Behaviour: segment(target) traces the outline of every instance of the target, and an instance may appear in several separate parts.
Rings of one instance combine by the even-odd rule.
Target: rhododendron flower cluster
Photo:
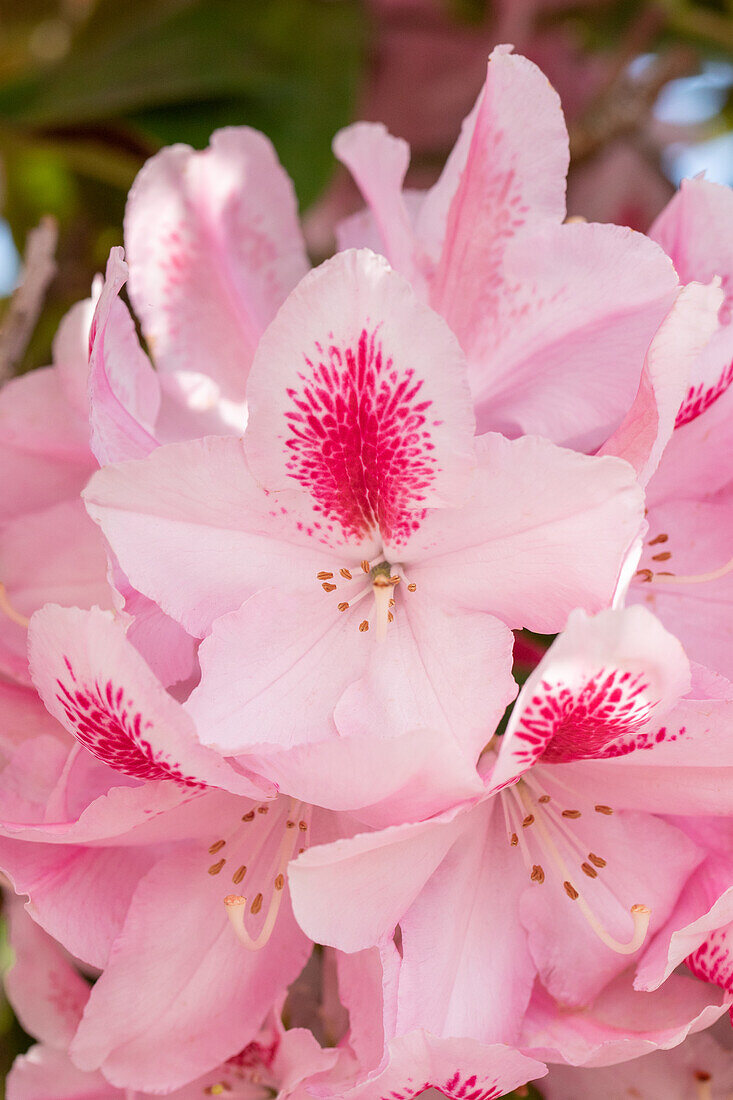
[[[407,1100],[431,1088],[457,1100],[491,1100],[548,1074],[546,1097],[643,1096],[727,1097],[733,1081],[724,1048],[702,1032],[728,1015],[733,988],[733,194],[703,179],[687,180],[646,237],[618,226],[565,221],[566,131],[557,96],[536,66],[501,46],[490,56],[485,84],[438,182],[425,194],[402,189],[410,150],[378,125],[358,123],[335,137],[334,151],[354,175],[367,205],[340,227],[338,253],[310,271],[292,188],[266,137],[244,127],[217,132],[204,152],[174,145],[148,161],[128,196],[124,249],[113,249],[104,278],[60,325],[52,366],[9,382],[1,392],[0,657],[0,864],[6,880],[15,963],[7,978],[9,999],[38,1044],[18,1060],[7,1083],[10,1100],[161,1095]]]

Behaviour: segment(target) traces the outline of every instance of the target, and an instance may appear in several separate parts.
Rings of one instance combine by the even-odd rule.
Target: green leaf
[[[153,5],[146,0],[102,0],[63,61],[36,80],[0,90],[0,113],[15,123],[48,133],[55,130],[79,132],[112,121],[126,120],[154,146],[179,141],[204,146],[212,129],[227,124],[252,125],[268,134],[294,178],[303,204],[311,202],[326,181],[333,165],[329,146],[334,132],[350,120],[361,67],[365,22],[362,6],[357,0],[270,0],[266,3],[237,0],[164,0]]]

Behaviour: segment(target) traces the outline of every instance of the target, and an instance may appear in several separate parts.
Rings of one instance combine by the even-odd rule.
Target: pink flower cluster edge
[[[733,981],[733,193],[702,178],[686,181],[646,236],[614,225],[564,221],[568,138],[557,94],[534,64],[501,46],[490,55],[485,84],[438,182],[425,193],[404,189],[410,148],[377,124],[357,123],[336,136],[333,149],[359,186],[366,208],[339,226],[339,252],[311,271],[292,186],[266,137],[245,127],[217,131],[204,152],[173,145],[148,161],[129,192],[122,248],[112,249],[105,276],[60,324],[51,366],[9,382],[0,393],[0,753],[0,846],[15,961],[5,980],[10,1001],[37,1045],[17,1060],[6,1085],[9,1100],[194,1097],[409,1100],[431,1088],[454,1100],[493,1100],[535,1079],[548,1100],[593,1096],[725,1100],[733,1088],[726,1033]]]

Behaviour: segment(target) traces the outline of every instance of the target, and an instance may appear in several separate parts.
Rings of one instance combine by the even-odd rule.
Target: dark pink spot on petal
[[[110,680],[102,686],[97,682],[83,685],[84,690],[70,690],[61,680],[57,680],[59,690],[56,696],[78,741],[100,760],[116,770],[142,780],[173,780],[187,786],[199,788],[203,786],[200,782],[184,774],[178,765],[154,749],[142,735],[143,717],[130,702],[123,708],[125,692],[123,687],[116,688]],[[72,682],[78,683],[69,659],[64,657]],[[144,722],[145,728],[150,728],[152,723]]]
[[[701,946],[685,960],[688,967],[700,979],[717,985],[728,992],[733,992],[733,923],[711,933]]]
[[[376,330],[370,333],[364,329],[356,347],[329,347],[322,358],[305,359],[307,369],[300,374],[302,386],[287,391],[293,405],[286,414],[290,435],[285,444],[291,453],[287,465],[290,476],[315,499],[317,510],[329,524],[338,524],[347,538],[361,538],[378,528],[384,540],[398,543],[405,540],[419,525],[425,512],[420,507],[438,472],[426,413],[432,403],[421,398],[423,383],[412,369],[399,369],[384,352]]]
[[[726,391],[733,380],[733,360],[729,365],[725,368],[716,382],[707,388],[704,383],[700,383],[696,386],[691,386],[678,411],[675,423],[675,429],[694,420],[719,399]]]
[[[601,670],[576,689],[559,684],[553,685],[543,681],[544,696],[536,695],[525,706],[515,735],[527,745],[516,753],[522,763],[529,764],[541,757],[547,764],[587,758],[618,755],[632,750],[637,745],[622,748],[620,739],[633,739],[648,720],[654,706],[645,693],[648,687],[640,675],[632,676],[620,670]]]

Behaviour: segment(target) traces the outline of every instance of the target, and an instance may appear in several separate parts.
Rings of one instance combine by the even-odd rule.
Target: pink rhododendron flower
[[[472,766],[516,690],[510,676],[511,626],[556,631],[576,603],[595,610],[611,599],[625,554],[641,529],[641,503],[631,467],[613,458],[587,458],[532,437],[512,442],[491,433],[475,443],[463,357],[449,329],[380,258],[364,251],[343,253],[308,276],[288,300],[259,344],[248,383],[249,424],[243,440],[225,437],[157,449],[142,461],[108,467],[95,476],[84,497],[131,583],[196,636],[211,633],[201,648],[202,681],[187,704],[202,740],[229,756],[246,754],[248,765],[300,798],[336,808],[355,808],[379,801],[393,740],[419,729],[436,729],[453,744],[453,755]],[[349,773],[349,756],[362,742],[372,758],[359,773]],[[374,754],[376,728],[387,756]]]
[[[351,952],[385,941],[399,924],[402,948],[397,976],[385,986],[398,1034],[421,1022],[437,1034],[464,1034],[480,1040],[516,1042],[551,1060],[577,1060],[578,1041],[567,1027],[547,1042],[547,1028],[538,1029],[533,1001],[543,996],[587,1018],[615,981],[632,997],[629,957],[639,958],[648,933],[663,928],[683,890],[705,856],[705,850],[659,814],[729,814],[731,810],[731,747],[718,738],[718,728],[730,719],[732,699],[700,699],[680,644],[643,608],[588,617],[577,612],[522,689],[487,779],[487,796],[427,821],[361,835],[306,854],[289,869],[298,919],[310,936]],[[688,1026],[702,1014],[704,1004],[687,995]],[[708,1023],[726,1003],[709,991],[707,1005],[719,1004]],[[621,1036],[609,1029],[609,1061]],[[376,875],[384,885],[377,896],[369,888]],[[676,1041],[685,1037],[679,1019]]]

